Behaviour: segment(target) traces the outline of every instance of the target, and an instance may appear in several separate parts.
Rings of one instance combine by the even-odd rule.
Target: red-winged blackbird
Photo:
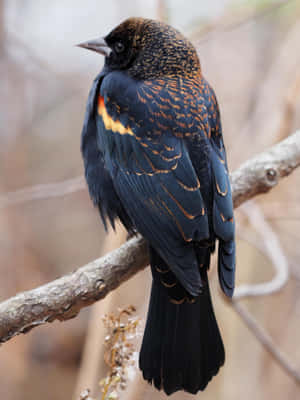
[[[105,55],[105,66],[94,81],[88,100],[82,135],[81,148],[84,160],[85,174],[92,200],[99,209],[104,225],[108,219],[113,227],[115,219],[119,218],[129,232],[139,232],[148,240],[153,279],[150,303],[139,363],[145,379],[169,394],[181,389],[193,393],[203,389],[224,363],[224,348],[213,310],[207,276],[211,255],[218,239],[218,273],[221,287],[227,296],[232,296],[234,287],[235,259],[234,224],[232,199],[218,105],[214,92],[202,75],[199,59],[192,44],[176,30],[165,24],[148,19],[130,18],[118,26],[104,38],[86,42],[78,45]]]

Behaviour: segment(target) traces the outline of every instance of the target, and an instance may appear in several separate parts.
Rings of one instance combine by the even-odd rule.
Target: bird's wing
[[[212,150],[210,157],[213,176],[213,225],[215,234],[219,241],[218,264],[218,269],[220,284],[225,294],[231,297],[233,293],[235,276],[235,243],[234,236],[235,230],[233,208],[231,188],[224,144],[222,134],[222,130],[219,109],[215,94],[212,88],[204,81],[205,103],[208,111],[210,130],[210,141]]]
[[[105,167],[102,150],[97,146],[96,125],[96,115],[97,93],[105,73],[101,72],[95,79],[89,94],[85,115],[81,139],[81,149],[83,157],[85,170],[85,175],[88,185],[90,195],[95,205],[98,207],[105,229],[107,229],[107,225],[106,220],[109,220],[113,228],[115,228],[114,222],[116,218],[120,219],[126,228],[130,231],[132,227],[131,221],[123,207],[113,185],[109,172]]]
[[[146,85],[137,85],[134,81],[119,73],[113,73],[104,79],[101,87],[98,106],[98,145],[104,152],[105,163],[111,174],[115,188],[125,208],[139,231],[168,263],[174,273],[184,287],[193,295],[197,295],[201,287],[201,280],[192,241],[199,241],[208,238],[209,234],[207,212],[200,190],[200,184],[192,164],[181,133],[186,125],[180,99],[174,99],[159,84],[150,90]]]

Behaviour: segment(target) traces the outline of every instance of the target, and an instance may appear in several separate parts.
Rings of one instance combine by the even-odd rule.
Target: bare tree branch
[[[282,140],[288,136],[292,129],[293,122],[296,112],[299,96],[300,98],[300,70],[297,74],[296,79],[294,80],[289,88],[285,97],[285,102],[283,107],[283,111],[282,120],[279,127],[278,140]]]
[[[24,188],[16,191],[6,193],[0,197],[0,209],[12,205],[19,204],[24,202],[62,196],[81,190],[85,189],[84,176],[79,176],[61,182],[55,183],[42,184]]]
[[[254,284],[244,284],[236,287],[233,299],[229,302],[233,308],[261,344],[271,355],[284,371],[300,384],[300,374],[296,369],[288,358],[278,347],[273,341],[269,334],[265,330],[240,303],[239,300],[245,297],[254,297],[263,296],[278,292],[287,282],[289,275],[288,266],[288,262],[282,249],[279,239],[266,219],[260,208],[253,200],[241,206],[242,210],[247,216],[249,221],[260,235],[258,238],[244,235],[241,235],[258,249],[268,256],[272,262],[275,271],[275,275],[270,281]]]
[[[277,144],[270,149],[264,152],[244,163],[242,166],[232,173],[231,177],[233,194],[234,206],[237,207],[245,201],[259,194],[267,192],[275,186],[276,186],[280,179],[288,175],[296,168],[300,165],[300,131],[297,131],[286,139]]]
[[[56,320],[66,320],[76,316],[80,309],[87,306],[104,297],[147,265],[148,261],[147,243],[139,237],[130,240],[118,249],[104,257],[94,261],[70,274],[38,288],[17,295],[0,304],[0,342],[4,342],[21,333],[25,333],[36,326]],[[232,183],[234,203],[236,207],[242,203],[258,194],[266,192],[276,185],[282,177],[289,175],[294,169],[300,165],[300,130],[280,143],[274,146],[269,150],[248,161],[232,174]]]
[[[251,297],[264,296],[279,291],[286,283],[289,277],[288,270],[288,263],[284,253],[281,247],[280,242],[276,234],[272,229],[270,225],[266,220],[259,206],[255,204],[256,203],[252,201],[243,205],[242,209],[252,224],[260,235],[259,241],[256,245],[261,246],[263,250],[272,262],[275,272],[275,276],[270,281],[254,284],[244,284],[235,288],[234,299],[238,300],[245,297]]]
[[[198,44],[210,40],[214,36],[218,34],[232,31],[238,29],[248,23],[264,17],[294,1],[295,0],[279,0],[265,6],[258,10],[252,10],[245,15],[241,15],[240,17],[236,17],[228,21],[228,17],[226,15],[222,17],[211,23],[207,24],[203,27],[198,28],[191,32],[190,37],[195,40]]]
[[[140,237],[133,238],[116,250],[101,258],[91,262],[72,273],[35,289],[21,293],[12,298],[0,303],[0,343],[8,340],[12,337],[18,334],[27,332],[36,326],[56,320],[65,320],[75,317],[81,309],[105,297],[108,293],[116,288],[122,283],[130,278],[147,265],[148,261],[148,252],[146,242]]]
[[[233,308],[259,341],[275,360],[279,364],[283,370],[289,374],[296,382],[298,385],[300,382],[300,374],[298,370],[291,363],[287,358],[275,344],[272,339],[244,307],[237,301],[233,300],[231,304]]]

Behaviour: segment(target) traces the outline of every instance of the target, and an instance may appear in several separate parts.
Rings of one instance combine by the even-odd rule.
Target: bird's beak
[[[80,47],[94,51],[95,51],[107,57],[110,55],[111,51],[110,47],[107,44],[104,38],[101,37],[96,39],[87,41],[76,45],[79,47]]]

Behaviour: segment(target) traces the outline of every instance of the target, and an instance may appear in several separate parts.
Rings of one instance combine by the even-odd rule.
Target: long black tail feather
[[[146,326],[140,356],[140,368],[145,379],[151,383],[158,389],[163,389],[167,395],[179,390],[184,390],[193,394],[205,389],[208,383],[224,363],[225,358],[224,347],[214,314],[206,273],[206,265],[201,271],[203,286],[201,295],[191,301],[188,297],[181,303],[177,301],[173,302],[167,288],[157,279],[154,271],[154,276]],[[166,270],[166,265],[160,265],[160,270]],[[157,266],[152,264],[152,270]],[[206,258],[209,262],[210,254]]]

